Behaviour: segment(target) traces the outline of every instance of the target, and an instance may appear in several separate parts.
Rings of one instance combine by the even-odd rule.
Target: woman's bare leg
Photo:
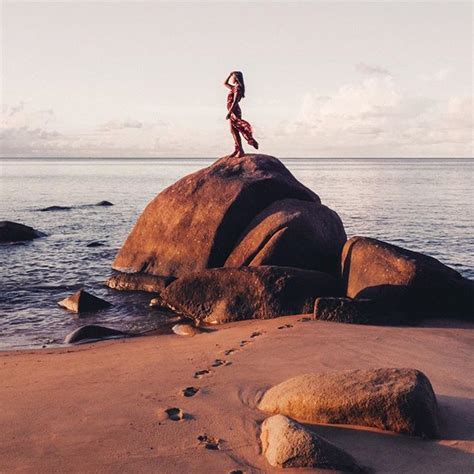
[[[231,124],[230,123],[231,133],[234,139],[235,148],[234,153],[230,156],[241,156],[245,153],[242,147],[242,141],[238,129]]]

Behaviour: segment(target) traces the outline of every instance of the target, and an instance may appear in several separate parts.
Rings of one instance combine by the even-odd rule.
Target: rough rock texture
[[[96,325],[87,325],[79,328],[67,335],[64,342],[69,344],[82,342],[86,341],[97,340],[112,338],[125,337],[129,337],[130,335],[121,331],[109,328]]]
[[[405,434],[431,438],[437,438],[439,431],[438,408],[436,398],[429,380],[422,372],[414,369],[381,368],[368,370],[356,370],[323,374],[305,374],[290,379],[268,390],[259,403],[259,409],[267,413],[282,414],[307,422],[356,425],[373,427]]]
[[[242,236],[234,249],[226,260],[225,267],[238,267],[246,265],[268,265],[289,266],[331,272],[336,272],[342,249],[347,239],[343,224],[337,213],[327,207],[315,202],[306,202],[294,199],[285,199],[273,203],[256,216],[244,231]]]
[[[182,276],[192,271],[223,266],[238,240],[251,221],[267,207],[276,201],[291,199],[320,203],[319,197],[296,180],[284,165],[276,158],[265,155],[245,155],[239,158],[222,158],[210,166],[185,177],[163,191],[146,207],[115,259],[112,268],[127,272],[142,272],[158,275]]]
[[[375,324],[400,323],[404,321],[402,315],[397,313],[395,310],[386,307],[375,300],[365,299],[355,299],[340,297],[321,297],[316,300],[314,308],[314,319],[321,320],[345,323],[360,324]]]
[[[347,296],[353,298],[367,298],[378,299],[413,312],[418,311],[425,313],[460,313],[471,316],[474,314],[474,282],[462,277],[459,273],[431,257],[383,242],[375,239],[362,237],[353,237],[345,245],[341,256],[342,264],[342,276]]]
[[[97,310],[107,308],[112,304],[104,300],[93,295],[82,289],[70,296],[58,302],[59,305],[69,310],[77,313]]]
[[[262,454],[266,457],[269,464],[275,467],[290,468],[308,467],[349,472],[363,472],[351,456],[325,439],[316,435],[298,423],[282,415],[275,415],[268,418],[262,423],[261,434]]]
[[[107,280],[105,284],[112,289],[132,291],[141,291],[153,293],[159,293],[175,279],[174,277],[167,277],[138,273],[126,274],[128,273],[120,273],[115,275],[114,275]]]
[[[320,272],[284,267],[263,266],[259,267],[245,267],[238,269],[228,268],[210,269],[188,275],[173,282],[160,294],[160,299],[171,309],[196,321],[214,324],[247,319],[266,319],[284,315],[307,313],[312,311],[315,299],[319,296],[340,294],[339,284],[331,275]]]
[[[3,243],[18,242],[32,240],[40,237],[45,236],[45,234],[30,227],[22,224],[9,221],[0,221],[0,242]]]

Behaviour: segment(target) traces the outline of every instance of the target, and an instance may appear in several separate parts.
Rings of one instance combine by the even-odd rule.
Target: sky
[[[233,144],[225,118],[227,89],[222,85],[230,70],[242,70],[246,84],[246,96],[241,103],[243,117],[252,124],[262,153],[284,157],[473,157],[473,4],[469,2],[318,1],[198,2],[86,1],[32,2],[1,0],[1,80],[0,157],[218,157],[232,152]]]

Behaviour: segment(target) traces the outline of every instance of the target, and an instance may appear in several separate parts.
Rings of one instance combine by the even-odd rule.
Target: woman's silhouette
[[[232,71],[229,75],[224,84],[230,91],[227,98],[227,105],[228,113],[225,119],[230,119],[230,126],[235,145],[235,150],[230,156],[241,157],[244,153],[240,134],[242,134],[249,144],[258,150],[258,144],[252,135],[252,127],[248,122],[242,119],[242,113],[239,104],[240,100],[245,97],[245,86],[242,72],[238,71]]]

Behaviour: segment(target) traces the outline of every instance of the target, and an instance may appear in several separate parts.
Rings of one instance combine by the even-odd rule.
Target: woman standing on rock
[[[242,146],[242,142],[240,134],[242,134],[249,144],[258,150],[258,142],[253,138],[251,125],[246,121],[241,118],[242,114],[239,104],[240,100],[245,97],[245,86],[242,72],[238,71],[232,71],[229,75],[224,84],[230,91],[227,98],[227,105],[228,113],[226,117],[226,120],[230,119],[230,127],[232,135],[234,139],[235,149],[231,156],[239,157],[245,154]]]

